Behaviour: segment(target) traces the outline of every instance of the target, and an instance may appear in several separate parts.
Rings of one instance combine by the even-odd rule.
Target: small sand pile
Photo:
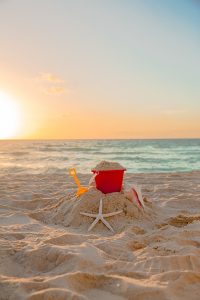
[[[133,222],[144,217],[144,211],[137,206],[137,203],[134,203],[127,199],[123,192],[117,193],[104,194],[95,188],[90,188],[88,192],[79,197],[74,196],[64,199],[55,205],[55,204],[51,207],[45,209],[40,212],[38,211],[34,216],[37,220],[41,220],[46,223],[60,224],[66,227],[71,227],[86,231],[94,220],[93,218],[81,215],[80,212],[85,212],[94,214],[98,213],[100,201],[101,198],[103,201],[103,213],[108,213],[122,210],[122,213],[118,214],[118,215],[107,218],[107,220],[111,225],[115,231],[119,231],[125,228],[129,224],[133,224]],[[92,231],[101,233],[103,229],[103,231],[109,231],[100,221],[95,227]]]
[[[93,170],[97,170],[98,171],[103,170],[101,171],[106,170],[125,170],[125,168],[120,164],[116,162],[112,162],[106,161],[104,160],[97,164],[95,168],[93,168]]]

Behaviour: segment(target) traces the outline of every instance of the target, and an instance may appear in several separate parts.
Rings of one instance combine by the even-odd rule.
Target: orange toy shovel
[[[76,174],[76,169],[74,168],[69,168],[69,176],[73,177],[74,180],[78,187],[76,194],[78,197],[88,191],[88,188],[84,187],[82,187],[78,178]]]

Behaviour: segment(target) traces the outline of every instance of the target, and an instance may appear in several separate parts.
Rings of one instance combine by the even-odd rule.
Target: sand
[[[72,299],[113,299],[117,300],[128,299],[140,300],[147,299],[161,299],[174,300],[182,299],[199,300],[200,278],[200,171],[189,173],[159,174],[126,174],[126,180],[127,184],[136,183],[141,185],[144,198],[145,209],[140,209],[136,204],[129,201],[123,193],[115,193],[106,196],[93,188],[86,194],[77,199],[75,195],[75,186],[72,178],[67,178],[66,174],[52,175],[0,176],[0,299],[38,300],[55,299],[61,300]],[[103,213],[123,210],[121,214],[106,219],[116,232],[111,232],[100,221],[90,232],[86,231],[94,219],[80,215],[81,211],[96,213],[98,209],[100,199],[103,199]],[[89,182],[90,176],[82,175],[78,177],[85,186]]]
[[[111,162],[103,160],[104,161],[102,161],[96,165],[93,169],[97,171],[110,170],[125,170],[125,168],[120,164],[116,162]]]

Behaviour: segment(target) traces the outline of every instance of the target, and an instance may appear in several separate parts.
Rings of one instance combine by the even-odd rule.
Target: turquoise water
[[[0,141],[0,174],[34,174],[61,173],[66,172],[67,167],[76,167],[79,173],[88,173],[96,164],[102,160],[117,161],[127,168],[127,172],[143,172],[147,173],[156,172],[180,172],[196,170],[200,170],[200,139],[181,139],[177,140],[77,140],[31,141]]]

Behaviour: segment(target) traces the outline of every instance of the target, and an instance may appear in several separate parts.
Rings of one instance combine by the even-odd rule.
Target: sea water
[[[40,174],[65,173],[69,167],[75,167],[79,173],[89,173],[96,164],[102,160],[106,160],[118,162],[127,168],[127,172],[139,173],[143,172],[147,173],[158,172],[183,172],[187,171],[200,170],[200,139],[168,139],[163,140],[56,140],[12,141],[0,141],[0,175],[9,174]]]

